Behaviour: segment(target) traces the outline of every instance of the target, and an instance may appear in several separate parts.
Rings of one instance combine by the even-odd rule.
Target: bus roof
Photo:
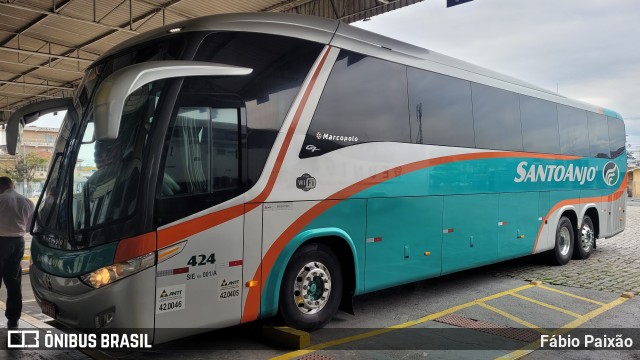
[[[564,96],[513,77],[506,75],[442,54],[352,26],[333,19],[302,15],[264,12],[266,13],[238,13],[214,15],[177,22],[134,37],[114,47],[101,56],[97,61],[101,60],[129,47],[154,39],[170,36],[169,29],[178,29],[182,32],[207,31],[235,31],[265,33],[299,38],[330,45],[418,68],[432,71],[455,77],[496,87],[570,106],[576,107],[620,119],[623,119],[617,112],[575,100],[568,99]]]

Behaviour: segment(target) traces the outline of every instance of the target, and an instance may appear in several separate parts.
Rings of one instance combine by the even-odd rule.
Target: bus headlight
[[[155,252],[154,252],[123,262],[107,266],[96,270],[90,273],[81,276],[80,279],[88,285],[94,288],[99,288],[101,287],[150,267],[155,264]]]

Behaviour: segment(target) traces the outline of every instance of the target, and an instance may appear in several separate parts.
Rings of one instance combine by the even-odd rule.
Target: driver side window
[[[160,184],[158,207],[158,221],[159,225],[168,223],[203,210],[235,197],[241,193],[241,138],[240,125],[243,108],[238,101],[219,100],[216,95],[191,94],[183,93],[178,100],[169,132],[170,136],[165,151],[166,156]]]

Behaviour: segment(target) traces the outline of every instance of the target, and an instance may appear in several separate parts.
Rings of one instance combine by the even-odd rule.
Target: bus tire
[[[595,235],[594,226],[592,221],[589,216],[585,215],[582,222],[582,226],[579,232],[575,238],[575,242],[574,246],[573,257],[575,259],[585,259],[589,258],[593,250],[594,245],[595,241]]]
[[[574,244],[574,232],[572,223],[567,217],[563,216],[559,220],[555,236],[555,244],[554,249],[549,252],[549,260],[554,265],[564,265],[568,263],[572,256]]]
[[[288,326],[299,329],[311,330],[321,328],[327,324],[336,313],[341,301],[343,287],[342,270],[339,262],[331,249],[325,245],[317,243],[310,243],[302,247],[295,252],[286,268],[280,290],[279,309],[281,317]]]

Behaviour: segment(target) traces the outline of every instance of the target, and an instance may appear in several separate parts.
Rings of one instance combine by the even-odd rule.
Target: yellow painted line
[[[540,288],[551,291],[561,294],[588,302],[603,306],[606,304],[604,303],[587,298],[583,297],[567,292],[552,288],[542,285],[538,285],[538,288]]]
[[[562,335],[576,328],[586,322],[623,303],[630,299],[623,297],[621,297],[607,304],[604,304],[600,307],[572,321],[551,333],[550,335]],[[495,359],[498,360],[512,360],[521,358],[541,347],[541,341],[538,340],[527,345],[520,349]]]
[[[343,344],[360,340],[390,332],[396,330],[411,327],[429,321],[434,320],[441,317],[461,310],[479,304],[524,290],[536,286],[528,284],[516,288],[491,295],[469,302],[459,305],[422,317],[418,319],[395,325],[375,330],[352,336],[342,338],[314,345],[306,349],[295,351],[271,358],[271,360],[283,360],[292,359],[303,356],[318,350],[321,350]]]
[[[579,318],[572,321],[553,333],[557,335],[563,334],[567,332],[571,329],[576,327],[591,319],[596,317],[609,310],[623,303],[628,300],[628,298],[621,297],[592,311],[584,315]]]
[[[507,318],[520,324],[530,328],[543,334],[550,334],[551,332],[541,327],[528,322],[520,318],[487,304],[483,303],[479,303],[478,305],[501,315]]]
[[[539,305],[556,311],[561,312],[574,317],[578,318],[582,316],[582,315],[550,304],[540,301],[524,296],[520,294],[515,293],[510,295]]]

